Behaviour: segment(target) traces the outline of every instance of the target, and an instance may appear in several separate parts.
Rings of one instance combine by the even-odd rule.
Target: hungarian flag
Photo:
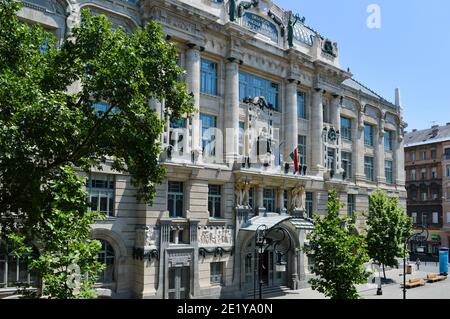
[[[298,148],[294,148],[296,149],[290,154],[291,159],[294,161],[294,173],[298,173],[299,169],[299,159]]]

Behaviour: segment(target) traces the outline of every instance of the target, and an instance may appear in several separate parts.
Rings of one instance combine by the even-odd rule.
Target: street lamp
[[[262,287],[264,282],[262,276],[263,261],[262,258],[263,253],[270,247],[273,246],[273,250],[277,257],[277,261],[274,269],[278,272],[285,272],[287,268],[287,262],[283,261],[282,257],[288,253],[291,249],[293,240],[287,230],[281,227],[276,227],[269,230],[267,225],[262,225],[258,226],[255,236],[255,245],[259,248],[258,253],[258,266],[259,288],[259,299],[262,299]],[[282,233],[282,238],[278,240],[274,240],[268,237],[269,233],[270,234],[274,232]],[[287,237],[289,238],[289,244],[288,248],[284,251],[278,247],[282,244]]]
[[[423,234],[426,233],[425,239],[426,238],[428,238],[428,232],[426,228],[422,225],[420,225],[421,231],[422,232],[413,234],[407,238],[404,244],[404,249],[403,268],[403,299],[406,300],[406,256],[407,244],[414,236],[418,237]]]

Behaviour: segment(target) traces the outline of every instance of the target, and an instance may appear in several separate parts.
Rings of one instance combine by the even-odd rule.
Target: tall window
[[[209,185],[208,188],[209,188],[208,193],[208,209],[210,216],[210,217],[219,218],[221,217],[221,186],[219,185]]]
[[[348,194],[347,203],[347,208],[348,216],[352,218],[354,214],[355,210],[355,195],[351,194]]]
[[[306,119],[307,118],[306,111],[305,98],[305,94],[302,92],[298,92],[297,95],[297,105],[298,117],[302,119]]]
[[[365,145],[369,146],[373,146],[374,145],[373,136],[373,126],[369,124],[365,124],[364,129],[364,141]]]
[[[385,174],[386,182],[389,184],[393,184],[393,162],[389,160],[386,160],[385,163]]]
[[[444,156],[445,160],[450,160],[450,148],[448,148],[444,150]]]
[[[414,212],[411,214],[412,218],[412,222],[413,224],[417,224],[417,214],[418,213]]]
[[[312,218],[313,214],[313,193],[311,192],[306,192],[305,207],[307,215],[310,218]]]
[[[422,213],[422,225],[426,228],[428,224],[428,214],[426,213]]]
[[[239,122],[239,153],[240,155],[244,155],[244,139],[245,127],[245,123],[243,122]]]
[[[432,168],[432,173],[431,171],[432,179],[436,179],[437,177],[437,172],[436,168]]]
[[[267,212],[274,212],[275,210],[275,196],[274,189],[269,188],[265,188],[263,191],[263,205]]]
[[[254,75],[244,72],[239,72],[239,90],[240,100],[243,101],[247,97],[253,97],[262,96],[266,98],[267,102],[272,104],[276,111],[279,109],[279,86],[278,84]]]
[[[421,178],[422,180],[426,180],[427,178],[427,173],[426,169],[422,169],[421,174]]]
[[[288,209],[288,192],[289,191],[285,190],[283,192],[283,202],[284,208]]]
[[[200,89],[202,93],[213,95],[217,95],[217,63],[205,59],[201,59],[201,84]]]
[[[307,156],[306,149],[306,136],[298,135],[298,146],[299,162],[301,165],[305,165],[306,163],[306,154]]]
[[[350,141],[352,140],[352,126],[351,119],[345,117],[341,117],[341,135],[343,139]]]
[[[183,189],[183,183],[181,182],[173,182],[169,181],[168,184],[168,209],[170,217],[183,217],[184,194]]]
[[[350,180],[352,177],[352,153],[347,152],[343,152],[341,153],[342,161],[342,167],[344,170],[344,179],[346,180]]]
[[[115,182],[114,175],[100,174],[92,174],[89,178],[87,182],[86,188],[89,195],[89,200],[90,204],[89,211],[96,211],[104,213],[108,216],[114,216],[115,190]]]
[[[393,142],[392,136],[392,132],[390,131],[385,131],[384,136],[384,147],[386,151],[392,151],[393,147],[392,141]]]
[[[439,223],[438,212],[433,212],[432,215],[432,222],[433,224],[437,224]]]
[[[416,181],[416,171],[414,168],[412,171],[411,169],[410,176],[411,181]]]
[[[101,248],[98,257],[98,261],[105,266],[104,270],[99,274],[98,282],[103,283],[110,283],[114,281],[114,267],[115,255],[114,250],[110,244],[106,241],[101,239],[97,239],[101,244]]]
[[[436,159],[437,157],[437,150],[433,149],[432,151],[431,149],[431,157],[432,159]]]
[[[410,154],[410,160],[414,162],[415,160],[416,162],[416,152],[414,151],[413,150]]]
[[[27,262],[16,257],[13,253],[13,248],[10,244],[6,244],[5,242],[0,240],[0,288],[7,288],[18,287],[19,284],[27,284],[32,286],[36,285],[36,281],[37,279],[35,273],[29,272]]]
[[[423,151],[420,151],[420,160],[425,160],[427,159],[426,155],[426,151],[425,150],[421,150]]]
[[[449,177],[450,177],[450,165],[446,165],[446,176]]]
[[[216,137],[213,128],[216,128],[217,121],[215,116],[208,115],[204,114],[200,114],[200,118],[202,127],[202,134],[201,138],[203,155],[204,153],[206,156],[215,157],[215,139]]]
[[[374,158],[372,157],[366,156],[365,155],[364,160],[365,176],[367,180],[372,181],[374,181]]]
[[[224,270],[224,263],[222,262],[211,262],[210,265],[210,282],[211,284],[220,285],[224,285],[224,278],[223,274]]]

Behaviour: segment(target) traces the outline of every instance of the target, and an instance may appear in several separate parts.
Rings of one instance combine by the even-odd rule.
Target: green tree
[[[385,266],[394,267],[398,266],[398,258],[403,256],[403,246],[406,239],[410,234],[412,227],[411,221],[399,205],[398,197],[388,197],[383,191],[379,190],[370,195],[369,212],[367,223],[367,232],[366,239],[368,246],[368,253],[371,258],[383,265],[383,275],[386,280]]]
[[[350,218],[343,218],[339,217],[339,212],[342,206],[338,199],[336,191],[332,189],[329,193],[327,209],[328,215],[322,219],[319,215],[315,214],[315,224],[313,232],[309,235],[310,245],[306,250],[307,254],[314,258],[315,262],[313,273],[318,277],[308,280],[313,289],[318,291],[333,299],[355,299],[359,298],[355,285],[366,283],[370,273],[365,270],[364,263],[369,261],[366,244],[363,237],[357,234],[355,226],[355,220]]]
[[[184,72],[177,64],[177,51],[174,45],[166,42],[161,27],[153,22],[128,34],[121,28],[114,29],[105,15],[91,16],[88,11],[82,11],[82,24],[73,30],[73,36],[57,47],[54,36],[36,25],[29,25],[18,20],[16,14],[21,6],[18,1],[0,0],[0,222],[1,236],[39,244],[42,257],[34,264],[48,289],[46,293],[56,297],[74,296],[70,288],[64,293],[60,291],[65,285],[67,274],[57,277],[62,265],[77,260],[83,271],[93,270],[97,260],[93,251],[98,251],[98,243],[89,241],[87,227],[98,216],[87,212],[86,194],[82,194],[83,182],[76,179],[77,171],[88,172],[111,160],[114,170],[128,173],[137,189],[137,198],[151,204],[155,191],[155,185],[163,181],[165,170],[158,160],[161,149],[159,138],[165,124],[156,112],[149,107],[149,99],[165,101],[165,115],[175,118],[193,113],[192,99],[183,82],[179,81]],[[76,296],[88,296],[93,281],[86,281],[85,292]],[[55,271],[55,277],[42,269],[44,264]],[[68,247],[51,243],[54,237],[61,243],[67,243]],[[102,113],[95,106],[104,102]]]

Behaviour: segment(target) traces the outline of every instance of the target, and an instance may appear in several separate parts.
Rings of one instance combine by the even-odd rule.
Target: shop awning
[[[267,216],[256,216],[249,220],[245,226],[245,227],[241,228],[242,231],[249,231],[256,232],[257,228],[262,225],[266,225],[268,230],[277,226],[285,221],[292,219],[294,217],[287,215],[271,214],[267,214]]]

